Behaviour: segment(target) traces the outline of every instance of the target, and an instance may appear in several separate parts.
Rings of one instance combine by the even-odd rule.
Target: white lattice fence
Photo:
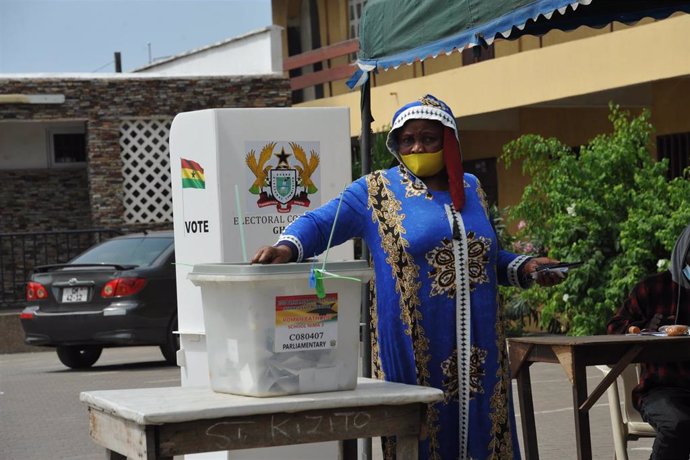
[[[123,165],[124,193],[123,202],[125,211],[124,219],[126,223],[149,223],[172,222],[173,216],[169,156],[169,135],[172,118],[162,118],[158,119],[135,119],[123,121],[120,126],[120,135],[121,157]]]

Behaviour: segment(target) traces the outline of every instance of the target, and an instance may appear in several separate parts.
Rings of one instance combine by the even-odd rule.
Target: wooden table
[[[508,339],[511,376],[517,379],[518,399],[520,407],[525,454],[527,460],[538,460],[539,456],[537,442],[529,367],[533,363],[560,363],[564,370],[571,384],[573,401],[578,459],[592,459],[589,419],[588,411],[628,364],[640,362],[661,362],[690,360],[690,336],[674,337],[663,337],[631,335],[600,335],[577,337],[553,336],[525,337]],[[586,366],[609,364],[613,368],[589,395],[587,389]]]
[[[206,387],[175,387],[82,392],[79,399],[88,405],[91,437],[107,450],[108,459],[171,459],[177,455],[205,452],[343,440],[342,458],[357,459],[356,438],[397,435],[397,459],[402,460],[417,460],[417,442],[422,431],[427,404],[443,399],[442,391],[434,388],[399,384],[360,378],[355,390],[260,398],[217,393]]]

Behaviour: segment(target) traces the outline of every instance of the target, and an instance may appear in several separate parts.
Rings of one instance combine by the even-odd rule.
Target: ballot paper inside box
[[[327,263],[323,283],[325,292],[318,294],[310,282],[315,264],[311,263],[299,263],[264,265],[236,264],[197,264],[187,277],[200,288],[206,333],[207,353],[211,388],[217,392],[254,396],[271,396],[352,389],[356,386],[359,350],[359,326],[362,283],[369,280],[372,273],[365,261],[340,261]]]

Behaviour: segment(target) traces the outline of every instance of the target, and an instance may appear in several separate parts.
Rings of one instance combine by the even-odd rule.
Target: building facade
[[[395,110],[403,104],[430,93],[446,101],[457,117],[466,171],[478,174],[490,197],[501,207],[517,203],[529,178],[522,175],[520,163],[507,168],[500,159],[504,144],[527,133],[556,138],[575,148],[586,144],[596,135],[611,131],[608,115],[611,102],[634,114],[649,108],[655,131],[654,156],[671,158],[676,176],[687,165],[690,152],[690,77],[690,15],[677,13],[664,20],[645,19],[633,25],[612,23],[600,29],[582,27],[570,32],[555,30],[539,37],[525,36],[513,41],[499,39],[476,55],[471,49],[372,74],[371,102],[374,132],[385,131]],[[301,53],[325,52],[357,37],[358,26],[365,0],[276,0],[272,2],[273,23],[284,27],[284,54],[290,60]],[[361,131],[360,92],[348,90],[345,78],[333,79],[293,92],[295,106],[348,106],[351,110],[351,135],[355,140]],[[354,62],[354,54],[333,57],[301,68],[299,74],[319,72]],[[290,70],[291,81],[298,75]]]
[[[175,115],[181,112],[222,107],[284,107],[289,105],[289,90],[286,79],[280,76],[216,77],[155,77],[122,74],[112,76],[24,77],[0,78],[4,98],[0,99],[0,176],[3,186],[0,190],[0,232],[30,232],[81,229],[98,227],[112,228],[172,225],[168,137],[170,124]]]

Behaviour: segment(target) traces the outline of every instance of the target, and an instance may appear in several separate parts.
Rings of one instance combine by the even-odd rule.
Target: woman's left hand
[[[560,261],[546,257],[535,257],[524,264],[522,268],[523,275],[532,279],[532,273],[537,272],[536,277],[535,282],[541,286],[549,287],[560,283],[565,279],[567,275],[561,272],[544,270],[537,273],[538,268],[543,265],[557,264]]]

